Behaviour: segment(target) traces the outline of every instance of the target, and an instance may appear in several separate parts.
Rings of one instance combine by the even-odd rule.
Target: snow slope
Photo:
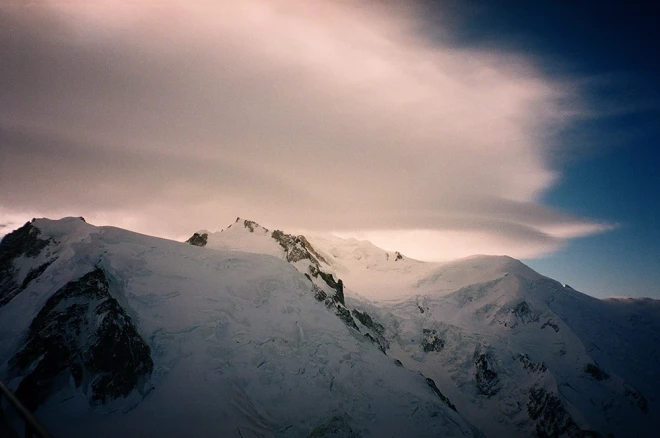
[[[505,256],[474,256],[448,263],[427,263],[410,259],[396,252],[385,251],[366,241],[311,235],[306,240],[318,256],[322,268],[344,282],[347,307],[370,314],[369,333],[387,354],[409,368],[432,378],[462,413],[489,436],[594,436],[610,434],[617,436],[655,436],[660,425],[658,392],[660,388],[660,303],[656,300],[599,300],[585,295],[537,273],[519,261]],[[247,251],[259,252],[254,242],[239,236],[248,235],[260,239],[261,248],[273,243],[269,232],[253,233],[239,222],[230,240],[224,232],[209,236],[209,248],[235,247]]]
[[[660,424],[657,417],[660,361],[658,355],[660,320],[657,302],[652,306],[631,306],[628,310],[613,302],[597,300],[568,289],[550,279],[529,280],[513,273],[491,282],[474,284],[442,297],[418,297],[386,307],[348,299],[348,305],[367,310],[390,331],[390,355],[402,361],[406,367],[417,370],[434,379],[465,416],[491,436],[552,436],[564,430],[567,435],[578,436],[578,430],[590,430],[617,436],[653,436]],[[545,391],[543,400],[531,400],[539,390]]]
[[[54,221],[38,219],[4,238],[0,249],[0,377],[27,402],[36,404],[36,414],[56,436],[78,437],[153,436],[293,437],[304,436],[471,436],[479,434],[444,397],[442,386],[404,367],[385,354],[361,322],[353,319],[347,309],[280,256],[276,246],[262,246],[258,240],[245,244],[266,254],[247,253],[228,248],[211,249],[150,237],[111,227],[94,227],[75,217]],[[117,361],[117,376],[122,382],[110,380],[99,364]],[[146,346],[148,357],[134,356]]]
[[[585,295],[537,273],[511,257],[475,256],[445,264],[427,263],[405,259],[393,262],[386,252],[366,242],[339,239],[325,240],[310,237],[310,241],[323,253],[346,284],[347,306],[368,311],[385,327],[389,344],[387,353],[408,367],[433,378],[468,419],[491,436],[553,436],[560,434],[575,436],[589,432],[622,436],[654,436],[659,427],[660,355],[660,303],[656,300],[599,300]]]
[[[207,235],[205,246],[209,248],[270,255],[280,258],[285,258],[285,254],[284,250],[275,240],[271,238],[272,232],[256,223],[248,220],[237,218],[235,222],[219,232],[213,233],[206,230],[197,231],[199,235]]]
[[[304,239],[319,263],[319,267],[337,278],[341,278],[347,286],[349,293],[377,302],[387,303],[401,301],[417,295],[444,295],[471,284],[494,280],[502,277],[508,273],[515,273],[531,279],[537,279],[541,276],[522,263],[509,257],[475,256],[448,263],[430,263],[411,259],[395,251],[386,251],[377,247],[370,242],[353,239],[345,239],[326,234],[318,235],[296,236]],[[236,222],[219,232],[212,233],[203,229],[195,234],[206,236],[203,245],[208,248],[239,251],[272,255],[286,260],[286,252],[272,236],[272,232],[253,221],[237,218]]]
[[[531,279],[540,278],[539,274],[517,260],[504,256],[474,256],[446,263],[423,262],[409,258],[397,252],[385,251],[369,242],[352,239],[344,239],[333,236],[310,235],[308,239],[311,243],[326,259],[336,274],[344,280],[348,288],[356,294],[372,301],[381,303],[396,302],[419,295],[432,296],[441,296],[452,292],[471,284],[486,282],[500,278],[509,273],[515,273]]]

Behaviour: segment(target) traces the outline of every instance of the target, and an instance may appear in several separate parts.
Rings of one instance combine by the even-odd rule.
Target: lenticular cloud
[[[0,118],[0,207],[0,223],[16,217],[70,213],[163,236],[180,237],[196,229],[222,227],[238,214],[280,227],[369,235],[387,248],[405,236],[412,256],[441,260],[471,252],[534,256],[557,250],[567,239],[605,230],[605,225],[559,212],[538,203],[538,198],[559,176],[546,162],[550,150],[543,131],[569,122],[575,108],[563,107],[564,89],[538,73],[531,62],[516,54],[452,46],[438,33],[432,38],[420,32],[421,11],[368,3],[265,1],[252,0],[237,2],[113,2],[113,6],[71,2],[0,10],[0,46],[13,60],[0,66],[0,81],[8,85],[0,98],[4,111]]]

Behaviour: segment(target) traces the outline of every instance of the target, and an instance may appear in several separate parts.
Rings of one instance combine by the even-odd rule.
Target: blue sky
[[[555,140],[560,143],[578,142],[583,145],[574,156],[557,157],[555,164],[561,173],[560,181],[541,197],[543,202],[574,214],[600,219],[618,225],[616,229],[598,235],[574,239],[562,250],[546,258],[524,260],[530,265],[545,274],[570,284],[577,289],[598,296],[660,296],[660,173],[658,169],[660,147],[660,6],[653,2],[586,1],[513,2],[460,2],[454,6],[460,25],[457,38],[458,43],[505,47],[534,56],[542,70],[557,78],[584,78],[594,84],[587,87],[587,99],[596,112],[592,118],[574,122],[568,129],[557,134]]]

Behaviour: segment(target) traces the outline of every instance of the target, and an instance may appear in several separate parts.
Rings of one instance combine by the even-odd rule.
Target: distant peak
[[[206,246],[206,245],[208,241],[208,233],[203,233],[199,232],[201,233],[194,233],[192,237],[191,237],[185,242],[191,245],[202,247]]]
[[[250,232],[254,232],[255,229],[262,229],[268,232],[268,230],[257,223],[253,221],[248,220],[244,220],[243,223],[244,227],[250,231]]]
[[[269,231],[268,229],[262,226],[256,222],[249,220],[240,218],[242,217],[237,217],[236,221],[228,226],[226,229],[235,228],[241,225],[251,233],[255,232],[255,230],[259,230],[264,233],[268,233]]]

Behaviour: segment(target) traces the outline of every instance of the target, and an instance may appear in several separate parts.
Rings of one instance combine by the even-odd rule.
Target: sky
[[[422,260],[446,261],[474,254],[506,254],[523,260],[536,270],[593,296],[660,296],[660,244],[657,165],[660,106],[660,36],[655,28],[660,11],[646,2],[570,1],[530,2],[309,0],[182,1],[178,0],[94,2],[88,1],[4,1],[0,6],[0,236],[34,217],[84,216],[87,221],[180,240],[200,229],[219,230],[242,216],[268,227],[357,237]]]

